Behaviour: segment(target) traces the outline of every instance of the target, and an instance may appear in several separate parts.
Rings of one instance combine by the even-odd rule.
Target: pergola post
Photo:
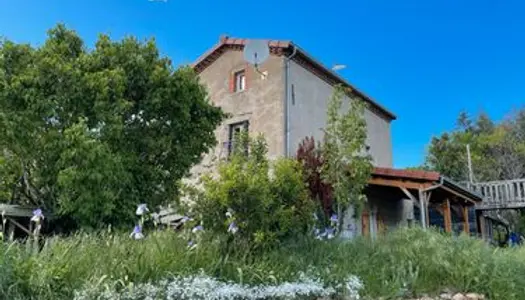
[[[445,230],[447,233],[451,233],[452,231],[452,220],[451,213],[450,202],[448,197],[443,205],[443,210]]]
[[[427,228],[430,228],[430,215],[429,210],[430,200],[432,192],[433,191],[429,191],[425,192],[425,204],[426,218],[426,222]]]
[[[428,208],[426,204],[425,193],[421,190],[423,189],[419,189],[419,194],[420,214],[420,219],[422,228],[427,228],[427,216]]]
[[[483,213],[479,211],[476,211],[476,220],[478,229],[478,233],[480,234],[482,239],[485,240],[487,239],[486,234],[486,227],[485,218],[483,217]]]
[[[470,226],[469,221],[468,208],[467,206],[463,206],[463,218],[464,224],[463,228],[465,233],[468,235],[470,235]]]

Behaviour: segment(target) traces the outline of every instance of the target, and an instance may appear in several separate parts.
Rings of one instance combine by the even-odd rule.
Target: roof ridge
[[[235,47],[244,47],[249,40],[267,40],[270,48],[277,49],[288,49],[292,47],[298,50],[297,53],[302,55],[303,59],[315,69],[326,76],[328,80],[344,85],[348,87],[364,100],[372,105],[377,110],[390,120],[395,120],[396,116],[391,112],[369,96],[362,92],[358,89],[346,79],[342,77],[326,66],[319,60],[313,57],[301,48],[289,40],[256,39],[238,38],[225,35],[221,35],[219,38],[219,42],[216,44],[202,55],[191,65],[198,73],[208,66],[210,64],[221,54],[215,56],[215,58],[207,59],[211,56],[226,46]]]

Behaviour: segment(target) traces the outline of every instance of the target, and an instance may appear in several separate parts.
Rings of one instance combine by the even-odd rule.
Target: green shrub
[[[303,178],[302,169],[299,163],[293,159],[282,158],[269,162],[267,156],[267,146],[262,135],[255,139],[240,136],[237,140],[239,141],[228,161],[221,164],[218,169],[218,176],[207,176],[203,177],[202,191],[192,193],[191,211],[194,216],[201,219],[206,230],[212,232],[214,236],[224,236],[228,243],[247,245],[251,250],[260,249],[273,246],[290,238],[306,233],[313,220],[313,214],[314,204],[309,198]],[[249,145],[249,151],[246,151],[245,145]]]

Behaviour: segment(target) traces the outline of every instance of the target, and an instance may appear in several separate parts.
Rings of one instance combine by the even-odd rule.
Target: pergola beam
[[[6,217],[7,220],[11,223],[15,225],[25,232],[30,236],[33,236],[32,232],[28,229],[13,219],[9,217]]]
[[[420,205],[417,200],[415,196],[411,193],[410,192],[407,188],[403,187],[399,187],[408,198],[413,201],[414,204],[419,208],[420,208]]]
[[[473,205],[477,204],[476,203],[475,201],[447,187],[443,186],[441,188],[446,191],[456,196],[465,200],[465,201],[469,202]]]
[[[394,179],[377,178],[373,178],[368,181],[368,184],[375,185],[386,186],[402,188],[410,189],[414,189],[418,190],[422,188],[427,188],[431,186],[429,183],[423,183],[411,181],[398,180]]]

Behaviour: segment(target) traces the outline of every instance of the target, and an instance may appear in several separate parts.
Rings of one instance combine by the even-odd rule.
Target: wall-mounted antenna
[[[332,69],[334,71],[338,71],[346,68],[346,65],[342,64],[337,64],[333,66]]]
[[[260,64],[261,64],[269,58],[270,54],[269,46],[267,41],[263,40],[249,40],[245,46],[243,53],[245,61],[246,61],[254,66],[255,70],[265,78],[267,74],[264,74],[267,72],[261,72],[258,68]]]

